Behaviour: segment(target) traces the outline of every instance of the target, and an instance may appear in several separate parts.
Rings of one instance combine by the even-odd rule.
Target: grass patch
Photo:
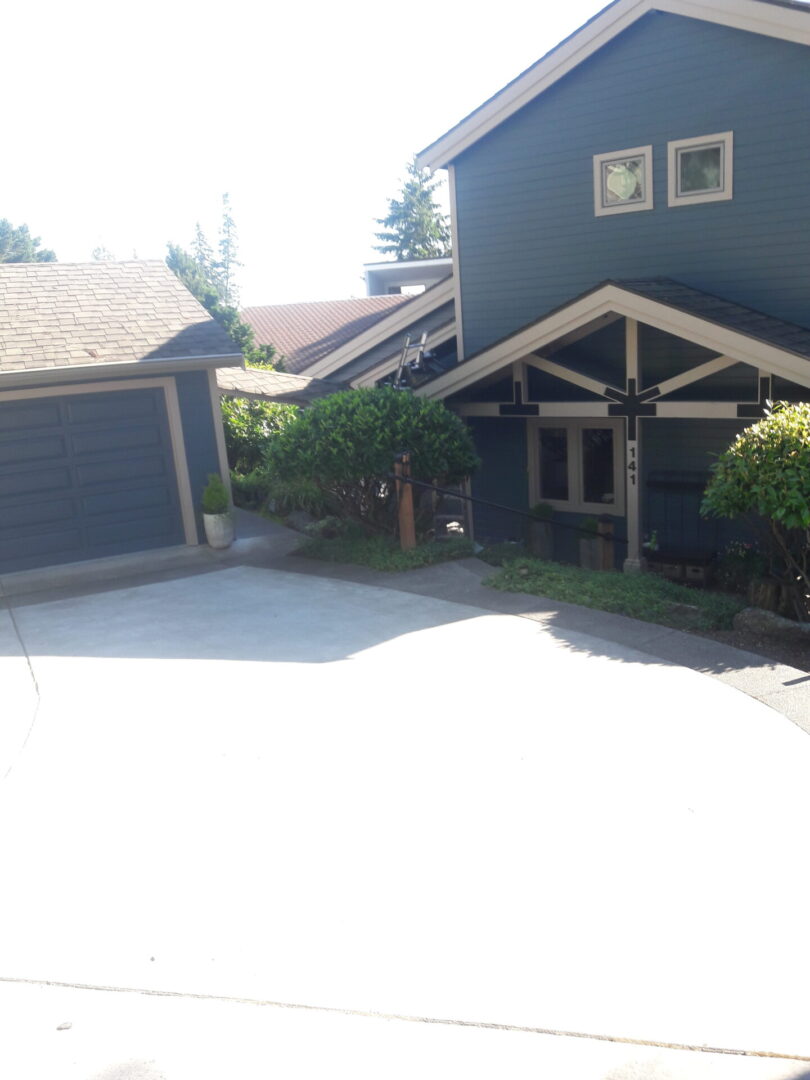
[[[395,572],[419,568],[454,559],[466,557],[473,554],[473,545],[469,539],[455,538],[444,541],[424,543],[409,551],[402,551],[395,541],[382,537],[340,537],[332,539],[313,538],[306,541],[294,553],[309,558],[332,562],[357,564],[377,570]]]
[[[729,629],[734,615],[747,604],[742,598],[686,587],[651,573],[627,574],[615,571],[592,571],[573,566],[519,556],[506,562],[485,584],[501,590],[526,593],[615,613],[679,629],[710,630]]]

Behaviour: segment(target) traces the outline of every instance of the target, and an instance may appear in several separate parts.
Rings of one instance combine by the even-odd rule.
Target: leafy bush
[[[231,470],[231,485],[234,505],[252,510],[262,510],[267,503],[270,492],[270,486],[268,478],[260,468],[243,475]]]
[[[229,465],[232,470],[243,475],[251,473],[262,465],[265,453],[270,443],[298,414],[298,407],[293,405],[229,397],[222,397],[221,407]]]
[[[717,563],[716,578],[718,586],[728,592],[745,593],[751,581],[762,576],[766,570],[766,561],[755,544],[738,540],[730,541],[719,555]]]
[[[320,400],[283,427],[268,445],[265,461],[267,472],[280,484],[312,483],[337,514],[362,523],[369,531],[394,532],[396,517],[394,486],[390,478],[396,453],[410,450],[413,478],[429,482],[454,483],[464,478],[479,464],[470,434],[463,422],[438,402],[433,402],[390,387],[340,392]]]
[[[748,514],[760,529],[771,556],[771,567],[793,591],[795,613],[801,618],[810,614],[810,435],[810,403],[792,405],[780,402],[760,421],[744,430],[720,457],[715,465],[701,508],[702,514],[733,518]]]
[[[202,501],[202,507],[203,513],[215,515],[227,513],[229,506],[229,499],[227,490],[221,478],[218,474],[213,473],[208,475],[208,482],[203,492]]]

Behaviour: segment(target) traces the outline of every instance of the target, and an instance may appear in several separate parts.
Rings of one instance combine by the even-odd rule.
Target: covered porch
[[[810,395],[810,332],[663,278],[628,282],[608,282],[464,362],[416,392],[443,399],[471,424],[482,461],[472,494],[522,510],[546,502],[571,542],[558,541],[554,557],[574,562],[576,527],[586,518],[609,517],[617,538],[617,566],[638,571],[646,552],[657,551],[662,558],[699,561],[709,559],[740,534],[740,523],[703,519],[698,511],[713,460],[731,443],[737,433],[764,414],[768,400],[806,401]],[[475,538],[484,541],[508,539],[516,525],[481,507],[475,515]]]

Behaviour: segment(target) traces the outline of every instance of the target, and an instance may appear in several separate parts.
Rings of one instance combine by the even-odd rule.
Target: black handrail
[[[489,507],[525,518],[530,521],[535,522],[546,521],[554,527],[569,529],[590,537],[597,535],[590,530],[549,518],[543,519],[537,517],[529,512],[463,493],[459,491],[445,488],[410,477],[400,476],[389,474],[388,478],[399,482],[412,484],[420,487],[429,489],[441,494]],[[625,538],[611,535],[612,542],[627,545],[629,541]]]

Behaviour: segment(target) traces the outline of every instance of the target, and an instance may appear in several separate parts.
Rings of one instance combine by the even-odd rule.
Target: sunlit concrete
[[[2,763],[0,860],[7,885],[0,896],[0,976],[163,990],[810,1056],[807,907],[808,735],[760,703],[717,681],[580,633],[553,634],[534,622],[405,593],[237,566],[197,577],[19,608],[15,614],[42,695],[39,714],[26,747]],[[772,1071],[705,1074],[776,1078],[799,1076],[798,1066],[771,1062]],[[422,1033],[423,1075],[443,1076]],[[472,1036],[445,1036],[463,1054],[475,1058]]]

